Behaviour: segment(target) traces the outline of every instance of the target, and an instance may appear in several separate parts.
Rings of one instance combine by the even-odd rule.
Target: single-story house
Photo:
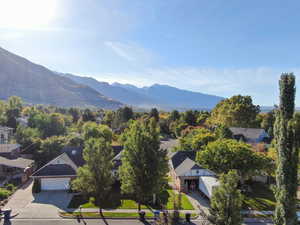
[[[198,191],[202,192],[207,198],[210,198],[212,193],[213,188],[219,184],[215,173],[209,170],[202,167],[202,166],[195,162],[196,155],[196,151],[180,151],[171,153],[169,163],[170,169],[170,173],[175,183],[175,188],[180,191],[186,192],[199,190]]]
[[[70,184],[71,180],[76,178],[77,174],[77,169],[85,164],[83,157],[83,149],[78,147],[64,147],[62,152],[59,156],[52,160],[32,174],[32,178],[40,180],[41,186],[41,190],[47,191],[56,190],[67,190],[70,188]],[[115,156],[118,156],[122,150],[122,146],[113,146]],[[117,171],[117,167],[115,170]]]
[[[264,129],[258,128],[243,128],[235,127],[231,127],[229,128],[233,135],[233,138],[239,141],[241,140],[247,143],[252,144],[257,144],[263,142],[269,142],[270,138],[268,134]]]

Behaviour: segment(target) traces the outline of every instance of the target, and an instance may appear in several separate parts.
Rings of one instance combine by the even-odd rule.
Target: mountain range
[[[125,105],[129,105],[141,109],[148,109],[154,107],[165,110],[178,109],[211,109],[224,98],[221,97],[184,90],[173,87],[167,85],[155,84],[149,87],[139,88],[133,85],[116,83],[111,84],[99,81],[93,78],[77,76],[69,73],[60,73],[50,70],[43,66],[31,62],[0,47],[0,99],[6,99],[12,95],[20,96],[26,103],[54,105],[65,107],[96,107],[108,109],[116,109]]]
[[[78,83],[89,86],[100,92],[104,95],[121,102],[125,104],[140,108],[146,108],[156,107],[160,109],[170,110],[173,109],[200,109],[207,110],[211,109],[219,102],[225,98],[217,96],[199,93],[180,89],[167,85],[155,84],[151,86],[139,88],[133,85],[127,84],[114,83],[110,84],[106,82],[100,82],[93,78],[89,77],[85,77],[77,76],[70,74],[63,74],[61,75],[69,78]]]

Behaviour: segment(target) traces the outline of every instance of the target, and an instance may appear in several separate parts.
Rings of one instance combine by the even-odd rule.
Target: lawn
[[[270,187],[271,186],[262,183],[256,182],[255,182],[250,185],[252,190],[252,192],[244,195],[244,199],[243,206],[244,209],[258,210],[260,211],[273,210],[275,209],[276,201],[273,192]]]
[[[113,200],[108,203],[107,202],[103,208],[112,209],[136,209],[138,208],[138,204],[133,200],[129,199],[120,199],[120,197],[117,197]],[[93,198],[87,199],[86,199],[79,195],[75,196],[74,196],[69,205],[68,208],[79,208],[81,204],[82,208],[98,208],[94,205],[94,201]],[[165,204],[167,209],[171,210],[174,209],[174,197],[175,199],[174,192],[171,190],[167,190],[162,194],[161,198],[164,199]],[[181,199],[181,209],[184,210],[193,210],[194,208],[192,204],[190,202],[187,196],[183,193]],[[142,205],[142,209],[152,208],[154,209],[158,209],[161,207],[153,206],[148,206]],[[112,201],[115,204],[113,205],[112,206]]]
[[[101,218],[101,216],[99,213],[95,212],[82,212],[84,213],[76,212],[60,212],[60,216],[65,217],[72,218],[76,218],[77,216],[81,216],[85,218]],[[140,214],[136,213],[129,213],[111,212],[103,212],[104,217],[113,218],[138,218]],[[145,217],[148,218],[153,218],[155,214],[151,213],[146,213]],[[180,217],[183,218],[185,218],[185,214],[184,213],[180,213]],[[191,214],[192,219],[193,218],[197,217],[197,214]]]

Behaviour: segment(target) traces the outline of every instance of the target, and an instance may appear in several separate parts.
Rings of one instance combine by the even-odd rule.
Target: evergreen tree
[[[131,194],[134,195],[138,203],[138,209],[141,210],[141,203],[147,203],[154,194],[158,194],[166,183],[166,175],[168,171],[167,152],[160,149],[159,132],[155,120],[151,119],[150,121],[134,121],[126,132],[126,140],[124,146],[124,150],[122,154],[122,164],[120,168],[121,189],[123,193]]]
[[[113,157],[113,150],[111,146],[111,143],[103,138],[90,138],[85,144],[85,146],[83,154],[86,164],[78,169],[77,178],[72,182],[72,186],[74,189],[82,192],[89,196],[94,197],[95,201],[95,205],[99,207],[99,212],[103,218],[102,209],[109,197],[110,192],[114,181],[112,173],[113,163],[112,161]]]
[[[170,115],[169,119],[171,120],[169,121],[173,121],[172,122],[177,120],[180,119],[180,114],[177,110],[173,110]]]
[[[150,112],[150,118],[154,118],[157,123],[159,120],[159,113],[157,109],[156,108],[152,108]]]
[[[239,177],[235,171],[231,171],[227,174],[223,174],[220,178],[220,186],[216,187],[213,191],[212,197],[211,198],[211,202],[210,215],[208,218],[211,223],[215,225],[238,225],[242,224],[242,217],[240,212],[242,205],[242,194],[237,188]]]
[[[274,218],[275,225],[293,225],[297,224],[296,205],[296,194],[298,185],[297,180],[297,174],[299,146],[299,121],[294,119],[295,97],[295,77],[292,73],[288,74],[281,74],[281,78],[279,82],[280,90],[280,105],[276,112],[276,120],[274,129],[274,133],[277,152],[277,159],[276,181],[275,196],[277,201]]]

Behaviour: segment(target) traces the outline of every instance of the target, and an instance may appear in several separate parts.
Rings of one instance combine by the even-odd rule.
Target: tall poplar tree
[[[132,194],[138,203],[138,209],[141,210],[141,204],[147,204],[153,195],[160,193],[167,182],[166,177],[168,170],[167,152],[160,149],[159,133],[155,119],[153,118],[149,121],[136,121],[131,124],[125,135],[125,139],[124,150],[122,154],[122,164],[120,168],[121,189],[123,193]]]
[[[280,90],[280,102],[279,107],[276,112],[276,119],[274,131],[278,161],[277,159],[276,181],[275,196],[277,201],[274,218],[274,223],[277,225],[293,225],[297,224],[296,207],[296,194],[298,185],[297,180],[297,176],[299,139],[299,126],[297,120],[294,119],[295,99],[295,76],[291,73],[283,73],[279,82]]]

